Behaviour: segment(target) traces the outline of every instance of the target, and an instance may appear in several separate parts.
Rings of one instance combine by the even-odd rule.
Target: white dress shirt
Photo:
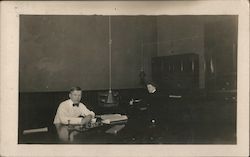
[[[92,111],[88,110],[84,104],[81,103],[80,102],[78,108],[77,106],[73,106],[73,101],[70,99],[68,99],[60,104],[57,110],[56,116],[55,116],[54,120],[54,124],[60,124],[58,123],[64,124],[68,124],[68,120],[70,123],[71,124],[81,124],[81,122],[82,118],[78,116],[82,116],[84,117],[88,115],[92,115],[93,118],[95,115],[96,114]]]

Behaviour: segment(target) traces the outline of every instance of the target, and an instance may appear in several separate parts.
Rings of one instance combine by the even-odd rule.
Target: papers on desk
[[[99,116],[102,118],[100,119],[106,120],[104,119],[117,118],[123,115],[120,114],[106,114]]]
[[[102,115],[100,116],[102,120],[102,123],[107,124],[111,124],[116,122],[125,121],[128,119],[126,115],[116,114],[104,114],[106,115]]]
[[[169,98],[175,98],[179,99],[183,97],[180,95],[169,95]]]
[[[41,132],[47,132],[48,130],[48,128],[46,127],[42,128],[32,129],[24,130],[23,132],[24,136],[26,134],[36,133]]]

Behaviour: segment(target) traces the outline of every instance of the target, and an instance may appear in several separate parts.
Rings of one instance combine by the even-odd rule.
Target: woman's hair
[[[150,85],[155,86],[153,87],[157,88],[157,86],[154,82],[150,81],[145,81],[145,86]]]

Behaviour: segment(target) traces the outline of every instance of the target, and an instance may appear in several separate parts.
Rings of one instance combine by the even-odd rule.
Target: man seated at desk
[[[54,124],[82,124],[86,124],[91,121],[92,118],[94,118],[95,114],[93,111],[88,110],[84,104],[80,102],[82,95],[82,91],[80,87],[74,87],[70,89],[69,98],[71,98],[67,100],[62,102],[58,107],[56,115],[54,119]]]

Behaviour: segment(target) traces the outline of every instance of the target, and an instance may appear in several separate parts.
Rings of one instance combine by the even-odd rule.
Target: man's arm
[[[63,106],[59,106],[58,111],[58,115],[61,123],[64,124],[69,124],[67,123],[74,124],[81,124],[82,122],[82,118],[78,117],[71,117],[68,115],[67,108]]]
[[[92,115],[87,115],[87,116],[81,119],[81,124],[86,124],[91,121],[92,117],[93,119]]]
[[[91,118],[94,118],[95,117],[95,113],[92,111],[91,111],[88,109],[87,108],[85,105],[81,104],[82,105],[81,108],[81,115],[85,117],[87,116],[91,116]]]

